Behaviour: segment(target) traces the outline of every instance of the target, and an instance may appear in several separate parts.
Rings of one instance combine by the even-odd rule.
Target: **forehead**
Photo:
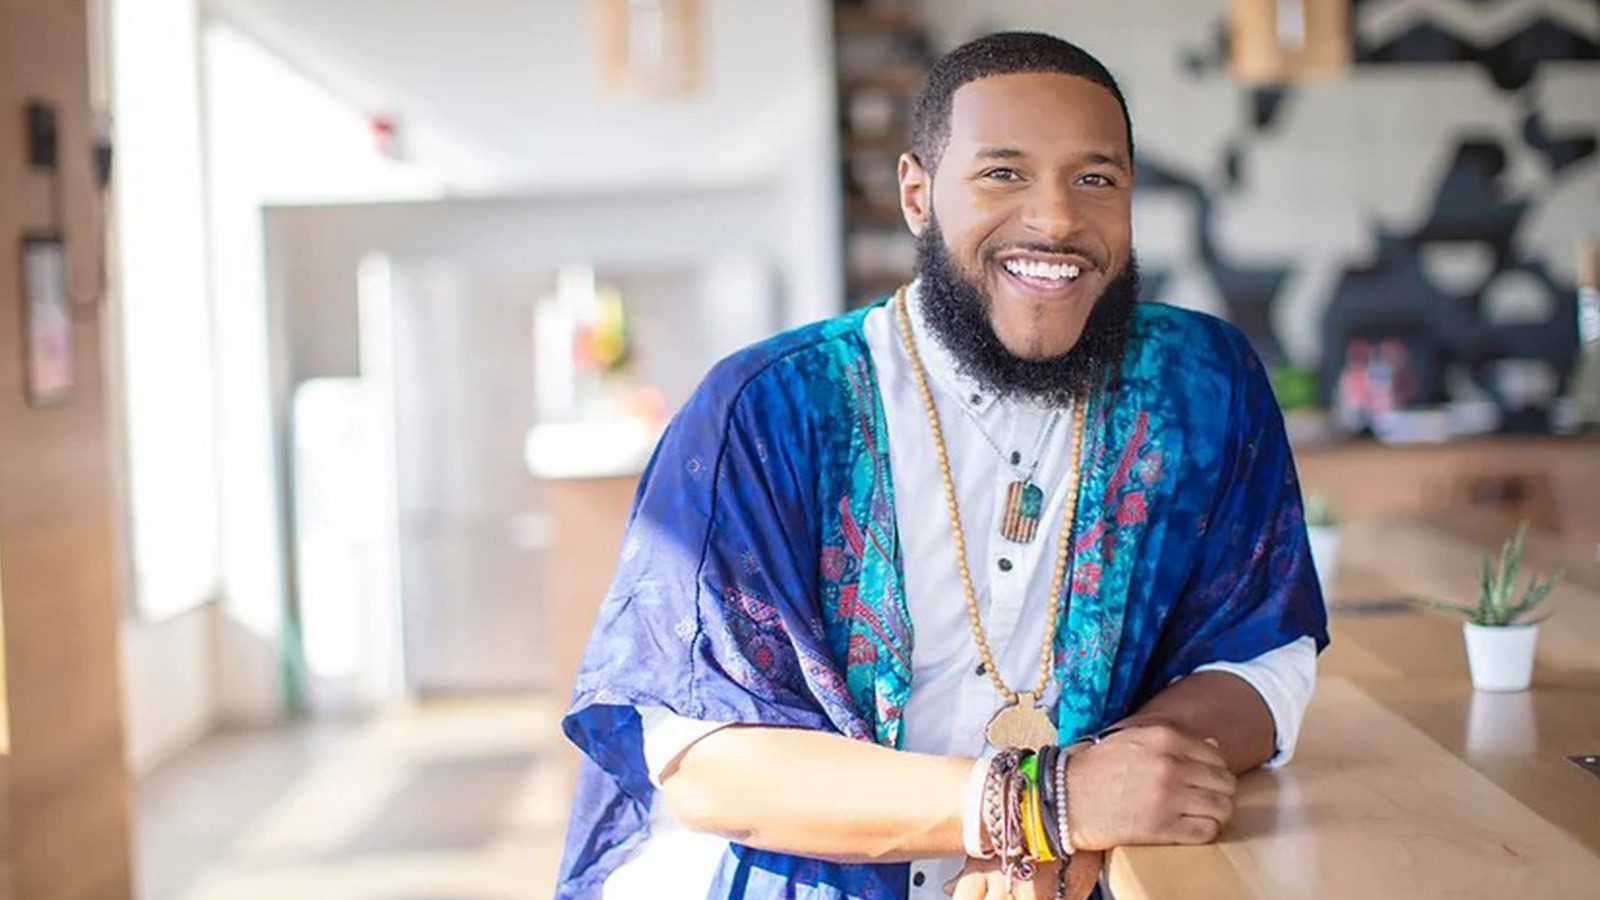
[[[952,97],[949,141],[945,150],[948,159],[968,155],[985,146],[1011,146],[1030,153],[1075,155],[1090,151],[1128,156],[1126,128],[1121,107],[1109,90],[1085,78],[1050,71],[1046,73],[1015,73],[982,77],[961,86]]]

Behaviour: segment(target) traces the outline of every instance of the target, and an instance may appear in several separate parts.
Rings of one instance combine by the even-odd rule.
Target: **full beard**
[[[1078,341],[1063,355],[1032,360],[1014,355],[1000,340],[991,321],[991,299],[983,285],[962,273],[949,253],[937,220],[931,220],[917,242],[918,298],[929,329],[954,358],[958,370],[984,388],[1002,396],[1022,398],[1062,407],[1074,398],[1088,396],[1120,368],[1139,291],[1139,273],[1136,258],[1131,254],[1126,266],[1106,287],[1096,300]]]

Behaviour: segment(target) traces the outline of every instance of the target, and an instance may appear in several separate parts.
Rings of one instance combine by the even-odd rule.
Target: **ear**
[[[900,204],[904,218],[911,232],[920,238],[932,214],[932,177],[915,155],[908,152],[899,156],[898,173]]]

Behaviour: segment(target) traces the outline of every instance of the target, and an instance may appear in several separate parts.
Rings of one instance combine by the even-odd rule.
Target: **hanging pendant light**
[[[1341,73],[1348,67],[1351,54],[1351,12],[1349,0],[1230,0],[1230,42],[1231,72],[1241,81],[1266,84],[1324,79]]]
[[[604,95],[615,97],[687,98],[699,94],[703,88],[702,41],[703,29],[701,0],[592,0],[598,30],[601,88]]]

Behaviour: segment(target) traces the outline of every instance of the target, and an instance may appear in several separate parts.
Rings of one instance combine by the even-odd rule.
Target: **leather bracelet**
[[[1054,858],[1063,859],[1070,855],[1071,849],[1063,842],[1059,827],[1059,811],[1061,795],[1056,770],[1063,749],[1058,746],[1050,746],[1040,750],[1039,783],[1042,801],[1042,816],[1045,833]]]
[[[1007,781],[1009,774],[1014,770],[1022,755],[1017,751],[1002,751],[990,759],[983,790],[982,811],[983,826],[988,839],[989,857],[1004,855],[1005,846],[1004,833]]]

